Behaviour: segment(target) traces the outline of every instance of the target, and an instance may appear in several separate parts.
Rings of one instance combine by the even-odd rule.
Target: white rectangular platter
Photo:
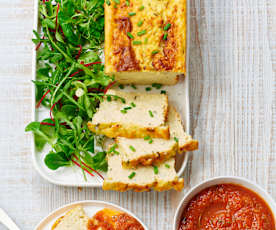
[[[49,151],[50,146],[46,146],[42,152],[36,151],[33,138],[32,145],[32,156],[34,167],[42,177],[51,183],[63,186],[86,187],[102,187],[103,180],[99,176],[95,175],[94,177],[88,175],[86,180],[84,179],[82,171],[76,166],[68,167],[64,167],[54,171],[47,168],[44,162],[44,158]],[[190,124],[189,93],[189,43],[190,33],[189,22],[190,18],[189,11],[189,1],[187,1],[187,37],[186,68],[186,77],[180,77],[180,80],[178,84],[174,86],[163,86],[162,89],[166,90],[169,98],[169,103],[175,107],[181,115],[184,127],[186,132],[190,133]],[[32,121],[40,121],[44,118],[49,118],[49,110],[42,107],[36,110],[35,91],[35,87],[33,84],[32,91],[33,98],[32,107]],[[189,153],[187,152],[184,154],[176,156],[176,169],[178,176],[182,175],[187,165],[189,158]],[[38,30],[38,8],[39,0],[35,0],[34,30]],[[33,55],[32,74],[32,79],[36,80],[36,52],[34,47]],[[137,91],[145,92],[145,86],[137,86]],[[132,87],[125,87],[125,91],[133,91]],[[153,89],[150,93],[159,92],[161,91]],[[105,177],[105,173],[101,174]]]

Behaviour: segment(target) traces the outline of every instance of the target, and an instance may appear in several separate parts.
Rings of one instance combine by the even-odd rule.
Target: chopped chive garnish
[[[153,82],[152,87],[153,87],[157,89],[158,89],[162,88],[162,84],[154,83]]]
[[[131,84],[131,86],[133,89],[137,89],[137,87],[133,84]]]
[[[149,43],[148,42],[148,38],[145,38],[144,43],[145,44]]]
[[[109,5],[111,4],[110,0],[106,0],[106,4]]]
[[[166,91],[165,90],[161,90],[161,94],[166,94]]]
[[[146,34],[147,31],[145,30],[144,30],[137,32],[138,37],[139,36],[143,36],[142,35]]]
[[[125,4],[127,5],[125,6],[129,6],[130,5],[129,0],[126,0]]]
[[[152,53],[152,55],[154,55],[160,52],[158,51],[160,50],[153,50]]]
[[[150,139],[148,143],[151,144],[153,143],[153,139]]]
[[[120,0],[113,0],[115,3],[120,4]]]
[[[129,12],[128,15],[131,16],[135,16],[137,14],[134,12]]]
[[[133,45],[141,45],[143,43],[140,41],[135,40],[134,42],[133,40]]]
[[[124,89],[124,85],[120,84],[119,87],[120,89]]]
[[[110,148],[108,152],[109,153],[114,153],[118,154],[120,153],[115,150],[118,146],[119,145],[115,144],[111,147]]]
[[[165,165],[166,168],[170,168],[170,165],[166,164]]]
[[[143,23],[143,21],[141,19],[137,24],[137,26],[141,27]]]
[[[147,91],[151,91],[152,88],[150,87],[146,87],[145,90]]]
[[[136,174],[137,173],[133,172],[127,177],[130,179],[132,179]]]
[[[127,110],[121,110],[120,109],[121,113],[126,114],[127,112]]]
[[[158,174],[158,167],[157,166],[153,166],[154,172],[154,174]]]
[[[168,34],[169,33],[165,32],[163,38],[163,40],[167,40]]]
[[[110,95],[107,96],[107,101],[109,101],[109,103],[112,99]]]
[[[136,107],[136,104],[133,102],[131,102],[131,106],[134,107]]]
[[[129,32],[127,32],[127,36],[132,39],[134,39],[134,36]]]
[[[174,137],[175,142],[179,142],[179,139],[176,137]]]
[[[155,117],[154,116],[151,110],[149,110],[149,114],[151,117]]]
[[[130,144],[129,148],[134,152],[137,150],[132,146]]]
[[[165,32],[166,31],[170,29],[171,25],[169,22],[168,25],[167,23],[164,27]]]
[[[148,140],[152,137],[149,136],[146,136],[145,135],[144,140]]]
[[[124,110],[128,110],[132,109],[132,107],[125,107]]]
[[[140,12],[141,11],[145,8],[144,7],[143,5],[139,7]]]

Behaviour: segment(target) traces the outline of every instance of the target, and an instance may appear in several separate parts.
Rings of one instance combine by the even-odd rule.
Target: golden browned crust
[[[142,127],[134,125],[130,125],[114,123],[108,123],[106,124],[102,123],[97,125],[90,122],[88,122],[88,128],[93,132],[98,134],[102,134],[110,138],[120,137],[133,138],[145,138],[143,137],[149,136],[153,138],[157,138],[170,139],[169,128],[168,126],[162,126],[153,128],[149,127]]]
[[[171,150],[165,152],[161,152],[153,153],[146,155],[137,159],[135,159],[125,162],[126,161],[122,161],[122,166],[125,168],[135,168],[140,165],[145,166],[158,165],[166,161],[176,155],[176,154],[178,150],[178,146],[176,143]]]
[[[143,72],[147,73],[166,72],[176,73],[175,75],[186,72],[186,0],[163,1],[153,0],[149,2],[149,0],[134,0],[130,2],[129,6],[122,0],[119,5],[112,0],[110,5],[105,4],[105,70],[107,74],[111,74],[124,72]],[[174,84],[176,77],[173,75],[162,78],[157,78],[158,81],[162,81],[168,77],[173,79],[168,84]],[[118,80],[122,83],[130,83],[133,79],[125,79],[125,75],[122,80],[118,74]],[[143,18],[143,24],[138,27],[138,22]],[[143,10],[138,10],[142,4],[146,8]],[[166,30],[163,28],[168,24],[172,25]],[[133,17],[129,15],[129,12],[136,13]],[[133,44],[133,41],[140,41],[138,45]],[[137,35],[142,31],[147,31],[142,35]],[[133,38],[126,34],[131,33]],[[138,84],[142,83],[139,78]],[[136,81],[135,76],[132,81]],[[153,79],[153,76],[148,77]]]
[[[153,189],[156,191],[164,191],[168,190],[173,189],[177,191],[181,191],[183,189],[184,185],[184,180],[185,179],[176,177],[173,181],[168,181],[170,182],[164,181],[165,182],[160,181],[145,185],[133,184],[127,184],[120,182],[109,182],[105,180],[103,184],[103,190],[112,190],[122,192],[130,190],[135,190],[133,191],[138,192],[149,191]]]
[[[187,141],[184,145],[180,146],[179,147],[179,153],[182,153],[186,151],[193,151],[198,149],[198,140],[190,139],[192,140]]]

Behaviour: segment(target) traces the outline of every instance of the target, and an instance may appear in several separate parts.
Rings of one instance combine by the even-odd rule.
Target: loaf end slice
[[[184,182],[182,178],[178,178],[174,168],[175,160],[171,159],[167,161],[163,164],[159,165],[155,171],[153,166],[148,166],[140,167],[134,170],[132,169],[127,169],[123,168],[121,158],[119,155],[114,154],[108,156],[108,172],[103,184],[103,190],[109,190],[122,191],[133,190],[139,192],[144,191],[148,191],[152,189],[158,191],[162,191],[167,190],[174,189],[178,191],[182,190],[184,186]]]

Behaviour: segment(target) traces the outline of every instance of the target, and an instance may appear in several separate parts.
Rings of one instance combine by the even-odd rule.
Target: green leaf
[[[85,93],[84,98],[84,106],[89,117],[90,118],[94,117],[93,116],[93,113],[91,109],[91,103],[89,98]]]
[[[32,122],[28,124],[25,129],[25,132],[29,132],[30,131],[35,132],[39,130],[40,128],[40,122]]]
[[[64,105],[61,110],[62,113],[64,113],[64,115],[66,118],[66,119],[70,120],[74,117],[75,117],[77,113],[76,114],[77,107],[74,105]]]
[[[48,168],[54,170],[58,169],[60,167],[67,166],[71,164],[69,160],[67,158],[65,153],[64,152],[60,152],[58,153],[51,153],[47,154],[44,160],[45,163]]]
[[[62,35],[57,31],[56,30],[55,36],[57,40],[58,41],[64,43],[64,41]]]
[[[51,20],[47,18],[45,19],[44,19],[42,24],[43,26],[47,26],[52,29],[55,29],[56,26],[54,21]]]

